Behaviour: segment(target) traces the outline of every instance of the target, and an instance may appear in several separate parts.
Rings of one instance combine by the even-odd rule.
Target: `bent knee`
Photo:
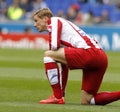
[[[87,91],[82,90],[81,95],[81,104],[84,105],[90,105],[90,102],[93,96],[93,95],[86,92]]]
[[[53,52],[49,50],[44,52],[44,57],[51,57],[53,53]]]

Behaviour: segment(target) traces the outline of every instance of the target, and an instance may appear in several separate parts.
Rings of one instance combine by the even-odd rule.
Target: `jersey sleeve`
[[[62,27],[62,23],[59,19],[55,18],[51,18],[51,25],[50,23],[51,27],[50,38],[49,44],[50,50],[58,50],[56,49],[60,48],[60,42]]]

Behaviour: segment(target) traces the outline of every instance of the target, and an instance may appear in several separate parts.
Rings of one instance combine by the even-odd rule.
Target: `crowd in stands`
[[[103,24],[101,23],[108,24],[119,24],[120,22],[120,0],[0,0],[0,21],[10,20],[13,21],[24,20],[22,21],[32,20],[32,16],[34,11],[39,10],[37,9],[46,7],[50,8],[52,10],[54,15],[56,16],[63,17],[79,25],[90,24]]]

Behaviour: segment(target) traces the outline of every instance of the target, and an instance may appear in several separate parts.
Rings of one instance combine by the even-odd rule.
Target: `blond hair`
[[[49,8],[43,8],[38,10],[33,14],[36,15],[41,18],[45,16],[48,16],[46,17],[50,18],[54,15],[53,14]]]

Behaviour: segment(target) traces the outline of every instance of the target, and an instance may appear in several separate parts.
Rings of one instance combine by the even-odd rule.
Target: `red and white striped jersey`
[[[48,29],[50,36],[49,47],[50,45],[50,50],[55,50],[62,47],[68,47],[81,48],[85,49],[92,48],[92,47],[97,48],[99,49],[100,47],[96,41],[88,35],[81,29],[74,24],[69,21],[59,17],[53,17],[48,20]]]

